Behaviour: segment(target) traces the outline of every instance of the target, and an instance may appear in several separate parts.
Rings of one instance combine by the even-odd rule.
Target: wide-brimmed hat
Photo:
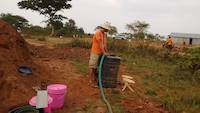
[[[100,27],[107,30],[110,30],[110,25],[106,23],[107,24],[103,24],[97,27]]]

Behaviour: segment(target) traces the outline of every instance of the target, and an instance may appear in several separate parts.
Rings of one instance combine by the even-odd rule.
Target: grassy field
[[[83,62],[80,60],[74,60],[73,62],[72,60],[72,65],[73,63],[76,68],[78,73],[82,74],[83,75],[87,75],[88,73],[88,66],[87,62]]]
[[[117,55],[122,57],[122,64],[126,66],[125,74],[128,75],[133,76],[138,85],[136,89],[136,93],[132,94],[127,94],[122,96],[119,94],[112,95],[108,95],[108,97],[112,97],[111,101],[120,99],[144,97],[148,97],[155,101],[160,102],[164,108],[165,108],[171,113],[199,113],[200,109],[200,76],[200,68],[198,67],[200,63],[200,56],[199,54],[200,48],[195,48],[193,54],[190,49],[183,52],[178,52],[174,53],[162,48],[150,46],[152,45],[147,42],[143,42],[138,44],[137,45],[126,41],[119,41],[109,40],[109,48],[110,52]],[[42,41],[38,39],[27,39],[28,42],[34,43],[38,43],[50,45],[61,48],[68,46],[69,47],[80,47],[89,49],[91,46],[90,39],[79,39],[65,38],[61,39],[55,38],[47,38]],[[88,64],[84,62],[80,59],[72,62],[76,67],[78,72],[84,75],[87,75]],[[120,104],[112,102],[113,105],[116,109],[115,113],[123,113],[123,106]],[[159,43],[154,44],[158,45]]]
[[[65,37],[61,38],[57,37],[41,36],[26,36],[25,39],[27,42],[37,45],[42,46],[42,45],[46,45],[50,47],[54,47],[55,46],[60,47],[65,46],[65,45],[70,43],[71,41],[75,39],[76,38],[69,37]],[[79,40],[86,41],[90,41],[90,38],[79,38]]]

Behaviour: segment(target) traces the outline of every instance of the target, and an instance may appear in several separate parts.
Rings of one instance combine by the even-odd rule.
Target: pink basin
[[[45,109],[44,107],[45,113],[51,113],[51,104],[53,101],[53,100],[49,95],[48,98],[48,105]],[[32,97],[29,101],[29,104],[32,106],[36,106],[36,96]]]
[[[62,84],[51,84],[53,85],[48,85],[47,89],[48,91],[48,95],[52,97],[53,98],[53,102],[51,104],[51,108],[54,109],[58,109],[63,107],[64,103],[65,93],[66,95],[67,90],[67,86]]]

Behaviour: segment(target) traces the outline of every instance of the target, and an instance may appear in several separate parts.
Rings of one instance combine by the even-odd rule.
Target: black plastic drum
[[[117,86],[117,81],[119,68],[120,64],[121,58],[117,56],[106,56],[104,60],[104,61],[102,69],[102,84],[104,88],[116,88]]]

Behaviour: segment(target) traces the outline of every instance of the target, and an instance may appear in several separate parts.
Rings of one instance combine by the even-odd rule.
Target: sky
[[[95,27],[104,23],[107,21],[110,22],[114,26],[116,26],[119,32],[127,32],[125,25],[134,22],[138,20],[144,21],[150,24],[148,32],[156,34],[167,35],[172,32],[187,33],[200,33],[200,0],[73,0],[69,3],[73,4],[71,9],[60,12],[63,15],[73,19],[76,21],[77,26],[83,27],[85,31],[90,33],[94,32]],[[0,13],[10,13],[22,16],[26,18],[31,24],[36,25],[45,26],[45,23],[41,22],[46,19],[43,15],[39,15],[38,11],[37,13],[30,10],[20,9],[18,8],[17,3],[22,0],[0,0]]]

